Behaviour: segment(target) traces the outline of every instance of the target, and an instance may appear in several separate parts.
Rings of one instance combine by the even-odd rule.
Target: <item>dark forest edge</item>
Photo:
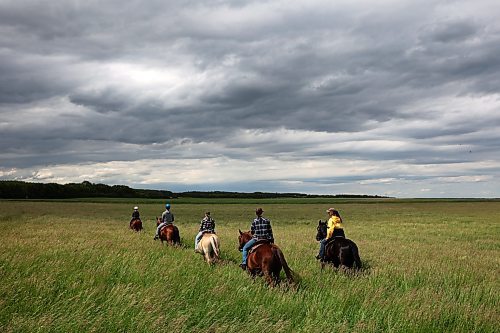
[[[65,199],[88,198],[126,198],[149,199],[204,198],[239,199],[268,199],[291,198],[348,198],[367,199],[371,198],[388,199],[389,197],[374,195],[351,195],[347,194],[329,195],[316,195],[297,193],[278,193],[256,192],[251,193],[216,191],[192,191],[175,193],[171,191],[165,190],[136,189],[123,185],[115,185],[111,186],[104,184],[96,184],[86,181],[79,183],[60,184],[54,183],[36,183],[20,181],[4,180],[0,180],[0,198],[5,199]]]

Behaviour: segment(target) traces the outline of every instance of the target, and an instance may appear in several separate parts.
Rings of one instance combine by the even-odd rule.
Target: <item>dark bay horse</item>
[[[336,268],[341,267],[353,268],[355,263],[357,269],[361,269],[361,261],[357,245],[351,240],[341,236],[335,236],[330,238],[325,247],[325,256],[321,263],[321,268],[323,269],[326,263],[332,263]],[[319,221],[317,231],[316,240],[320,241],[326,237],[327,233],[327,222]]]
[[[283,268],[289,283],[294,283],[294,272],[289,268],[287,263],[281,250],[279,247],[267,241],[258,241],[254,247],[249,252],[247,260],[247,270],[252,277],[263,274],[268,284],[273,285],[277,284],[280,279],[280,272]],[[252,237],[251,232],[243,232],[239,229],[239,250],[242,251],[243,247]]]
[[[180,234],[178,229],[177,226],[176,226],[172,224],[168,224],[160,230],[159,235],[159,237],[162,243],[162,245],[165,240],[168,244],[173,245],[180,245]],[[161,218],[156,217],[157,223],[157,227],[161,222]]]
[[[130,223],[130,229],[134,230],[134,231],[138,232],[143,229],[142,222],[140,219],[133,219]]]

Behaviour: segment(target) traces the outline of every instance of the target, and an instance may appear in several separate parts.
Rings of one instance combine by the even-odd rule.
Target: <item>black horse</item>
[[[336,268],[344,266],[352,269],[355,263],[357,269],[361,269],[361,261],[357,245],[351,240],[344,237],[342,231],[341,235],[334,234],[325,245],[325,254],[321,264],[322,270],[327,262],[333,264]],[[316,240],[320,241],[326,237],[327,233],[327,222],[325,221],[319,220],[317,231]]]

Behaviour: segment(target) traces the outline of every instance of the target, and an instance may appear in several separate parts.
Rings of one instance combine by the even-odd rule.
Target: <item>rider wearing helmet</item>
[[[133,211],[130,223],[132,223],[132,221],[137,219],[140,220],[141,220],[140,218],[140,214],[138,210],[138,208],[136,205],[133,209],[135,210]]]
[[[174,222],[174,217],[173,213],[171,213],[170,209],[171,207],[169,203],[168,202],[165,206],[166,210],[162,213],[162,217],[161,219],[162,221],[163,222],[158,225],[155,236],[154,235],[154,240],[157,240],[159,237],[159,231],[165,226]]]

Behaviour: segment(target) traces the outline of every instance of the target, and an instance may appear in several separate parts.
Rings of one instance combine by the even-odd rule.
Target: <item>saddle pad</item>
[[[165,225],[160,228],[160,232],[164,230],[162,229],[165,229],[167,226],[172,225],[174,224],[171,223],[166,225]]]
[[[346,239],[348,239],[342,236],[335,236],[330,238],[329,238],[325,245],[327,245],[335,241],[335,239],[341,238]]]
[[[255,245],[253,245],[251,249],[250,248],[249,253],[252,253],[256,251],[260,246],[265,244],[269,244],[270,242],[266,240],[261,240],[257,241]]]

